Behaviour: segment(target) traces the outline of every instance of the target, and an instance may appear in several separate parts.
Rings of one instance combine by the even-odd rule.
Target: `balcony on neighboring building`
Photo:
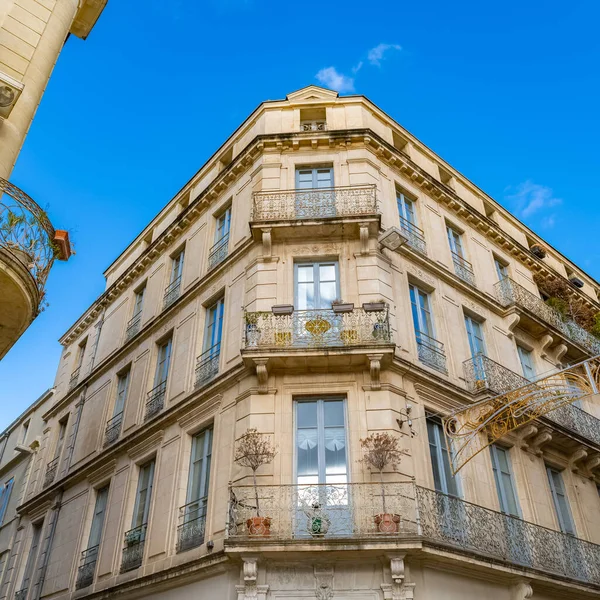
[[[181,277],[178,277],[166,288],[163,300],[163,310],[167,308],[173,304],[180,296],[181,292]]]
[[[562,314],[547,304],[542,299],[511,279],[505,278],[495,284],[495,291],[498,302],[505,307],[515,306],[523,312],[519,326],[529,326],[534,335],[540,335],[544,329],[544,324],[556,330],[568,342],[575,345],[586,354],[594,356],[600,354],[600,340],[588,332],[575,322]],[[539,326],[540,321],[543,325]]]
[[[228,255],[229,241],[229,234],[226,234],[211,247],[209,251],[208,260],[208,269],[211,270],[213,269],[226,259]]]
[[[120,412],[109,420],[106,425],[105,434],[104,445],[107,446],[115,442],[119,437],[122,425],[123,417],[123,412]]]
[[[147,523],[126,532],[124,536],[125,540],[125,546],[123,550],[120,572],[123,573],[137,568],[142,565],[147,528]]]
[[[70,377],[68,385],[68,390],[70,391],[76,387],[78,383],[81,370],[81,366],[73,371]]]
[[[401,216],[399,218],[400,228],[399,226],[400,231],[407,241],[407,245],[414,250],[425,256],[427,255],[426,243],[423,231],[418,227],[406,219]]]
[[[455,274],[462,280],[469,285],[474,287],[476,286],[474,273],[473,268],[471,263],[456,253],[451,251],[452,258]]]
[[[444,347],[443,343],[417,330],[416,334],[417,348],[419,360],[430,367],[444,373],[447,373],[446,359]]]
[[[47,464],[45,473],[43,486],[46,487],[53,483],[56,477],[58,469],[59,461],[60,457],[57,457],[51,461]]]
[[[94,576],[98,555],[99,547],[97,544],[96,546],[89,548],[82,552],[81,563],[78,569],[76,584],[76,589],[87,587],[93,583]]]
[[[165,396],[166,395],[167,381],[165,380],[148,392],[147,397],[146,405],[145,420],[148,420],[157,414],[163,409]]]
[[[218,343],[201,354],[197,359],[195,373],[195,386],[199,387],[213,378],[219,372],[220,343]]]
[[[21,589],[15,593],[14,599],[17,600],[26,600],[28,593],[28,588],[23,588]]]
[[[564,577],[595,586],[600,584],[600,546],[567,534],[553,530],[416,485],[412,482],[380,483],[281,485],[232,486],[228,521],[226,545],[230,551],[250,552],[266,544],[272,551],[280,543],[290,550],[297,544],[299,548],[315,542],[320,549],[329,542],[343,541],[348,547],[354,543],[359,547],[378,542],[392,549],[403,543],[403,552],[412,541],[416,546],[431,545],[451,553],[466,555],[469,562],[473,555],[487,562],[501,562],[513,568],[532,569],[547,575]]]
[[[37,315],[43,307],[46,281],[55,260],[68,260],[71,254],[71,249],[67,232],[54,229],[46,214],[33,199],[5,179],[0,177],[0,359],[4,356]]]
[[[133,316],[127,324],[125,337],[127,341],[131,339],[138,334],[141,328],[142,314],[141,310],[135,315]]]
[[[204,543],[206,519],[207,498],[203,498],[190,503],[180,508],[179,513],[179,524],[177,530],[177,552],[182,552],[201,545]]]
[[[360,238],[364,242],[371,236],[377,235],[379,231],[380,215],[375,185],[357,185],[345,187],[262,191],[254,193],[250,227],[256,240],[261,240],[267,249],[285,231],[286,238],[306,239],[307,236],[339,236]]]

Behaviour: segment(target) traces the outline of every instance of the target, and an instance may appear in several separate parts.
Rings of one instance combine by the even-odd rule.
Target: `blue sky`
[[[71,37],[61,55],[11,179],[47,209],[55,227],[69,229],[78,254],[67,263],[55,263],[47,288],[48,306],[0,363],[0,429],[6,425],[53,383],[60,350],[58,339],[104,289],[103,271],[262,99],[276,99],[311,83],[325,83],[365,95],[589,273],[600,280],[600,247],[595,243],[599,229],[599,156],[600,120],[598,113],[600,47],[596,27],[600,13],[598,1],[441,2],[313,2],[293,3],[262,0],[127,0],[111,0],[87,41]]]

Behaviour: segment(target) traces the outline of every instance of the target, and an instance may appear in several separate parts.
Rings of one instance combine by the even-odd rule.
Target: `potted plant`
[[[546,248],[540,244],[533,244],[530,248],[531,253],[535,256],[541,259],[545,258],[545,257],[547,253]]]
[[[371,434],[367,438],[359,440],[364,453],[362,460],[369,470],[378,472],[380,477],[382,504],[383,512],[373,516],[378,531],[382,533],[397,533],[401,517],[397,514],[388,512],[386,504],[385,489],[383,478],[383,470],[389,466],[395,471],[401,460],[402,454],[399,444],[400,439],[388,432]]]
[[[374,302],[367,302],[362,304],[362,307],[365,312],[370,312],[383,311],[386,307],[386,302],[383,300],[379,300]]]
[[[143,531],[143,527],[138,527],[127,532],[125,541],[127,546],[132,546],[140,543],[142,539]]]
[[[354,311],[354,303],[348,303],[338,299],[332,302],[332,309],[334,313],[346,313]]]
[[[239,466],[250,468],[252,471],[255,496],[255,502],[256,516],[248,519],[246,523],[250,535],[263,536],[269,536],[270,532],[271,518],[267,516],[261,516],[260,512],[258,488],[257,484],[256,473],[259,467],[265,464],[269,464],[274,458],[276,454],[276,450],[272,445],[270,439],[263,434],[259,433],[255,428],[249,428],[241,437],[237,443],[234,460]]]
[[[253,346],[257,344],[260,337],[260,329],[258,325],[260,319],[269,313],[263,311],[259,312],[245,312],[246,333],[248,345]]]

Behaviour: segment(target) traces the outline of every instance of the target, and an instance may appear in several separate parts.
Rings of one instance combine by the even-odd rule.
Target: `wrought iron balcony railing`
[[[32,276],[39,292],[39,309],[43,302],[45,284],[53,263],[55,259],[67,260],[71,254],[70,246],[66,232],[59,232],[54,229],[45,211],[40,208],[35,201],[21,190],[0,176],[0,249],[8,252],[20,262],[29,272]]]
[[[178,277],[166,288],[164,296],[163,305],[163,309],[168,308],[172,304],[180,297],[181,289],[181,277]]]
[[[213,245],[209,251],[208,260],[208,266],[209,270],[214,268],[226,259],[228,255],[229,239],[229,234],[227,234],[224,236]]]
[[[163,408],[167,385],[167,381],[165,380],[148,392],[146,404],[145,420],[149,419],[160,412]]]
[[[466,381],[469,388],[472,392],[487,390],[493,395],[503,394],[530,384],[533,392],[535,388],[535,380],[531,381],[483,355],[478,355],[463,363]],[[600,445],[600,420],[586,411],[571,403],[560,406],[543,415],[549,420],[595,443]],[[550,388],[548,395],[553,392]],[[544,389],[540,386],[540,392]],[[558,386],[555,392],[558,393]]]
[[[368,312],[361,308],[355,308],[351,312],[337,313],[330,309],[319,309],[295,311],[290,315],[275,315],[269,312],[258,312],[246,313],[245,349],[274,348],[297,348],[342,347],[381,345],[391,344],[391,334],[388,311],[387,309],[372,312]]]
[[[177,530],[177,552],[181,552],[198,546],[204,543],[206,519],[207,501],[206,497],[187,504],[179,509],[179,524]]]
[[[70,391],[76,387],[78,382],[81,369],[81,367],[79,367],[74,371],[73,371],[70,377],[68,386],[68,390]]]
[[[406,237],[408,245],[415,250],[423,255],[427,255],[424,233],[421,229],[409,221],[400,216],[399,218],[400,222],[400,232]]]
[[[559,331],[568,339],[584,348],[593,355],[600,355],[600,340],[588,332],[572,320],[567,318],[546,303],[539,297],[509,278],[505,278],[495,284],[496,297],[502,306],[516,305],[534,315]]]
[[[56,457],[51,461],[47,464],[45,473],[43,486],[46,487],[50,485],[55,480],[58,468],[59,462],[60,457]]]
[[[452,251],[451,251],[455,274],[461,279],[465,282],[472,286],[475,286],[475,278],[473,270],[471,263],[459,255]]]
[[[419,331],[416,331],[416,336],[418,355],[420,361],[437,370],[446,373],[447,371],[445,351],[443,343]]]
[[[147,523],[126,532],[124,537],[125,539],[125,546],[123,550],[121,566],[121,573],[132,570],[142,565],[147,528]]]
[[[76,584],[76,589],[80,589],[88,586],[93,583],[94,576],[98,555],[99,545],[89,548],[82,552],[81,563],[78,569]]]
[[[253,198],[253,204],[251,220],[255,222],[308,220],[367,216],[377,215],[379,211],[375,185],[370,185],[313,189],[299,189],[256,192]]]
[[[220,347],[220,342],[204,352],[198,357],[195,372],[195,386],[198,387],[213,378],[217,374],[219,369]]]
[[[312,122],[303,122],[300,126],[300,130],[304,132],[313,131],[327,131],[327,126],[326,122],[322,121],[314,121]]]
[[[14,596],[15,600],[26,600],[28,592],[28,588],[22,588],[22,589],[16,592]]]
[[[105,438],[104,445],[107,446],[115,442],[119,437],[122,425],[123,417],[123,412],[120,412],[108,421],[106,426],[105,433]]]
[[[549,575],[565,577],[595,585],[600,584],[600,546],[561,532],[553,530],[407,482],[381,484],[289,485],[232,486],[227,529],[228,543],[255,541],[258,545],[267,538],[279,540],[318,540],[378,537],[393,541],[404,538],[416,539],[442,546],[452,551],[469,553],[504,562],[512,566],[534,569]],[[263,529],[259,532],[252,528],[256,516],[262,517]],[[266,535],[264,525],[266,520],[268,524]]]
[[[141,326],[142,316],[142,312],[140,311],[135,315],[133,316],[127,324],[126,331],[126,342],[132,338],[139,333]]]

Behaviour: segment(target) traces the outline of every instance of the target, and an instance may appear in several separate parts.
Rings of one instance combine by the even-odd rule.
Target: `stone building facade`
[[[14,570],[1,596],[22,600],[82,598],[161,598],[395,600],[510,600],[600,597],[600,499],[597,485],[600,462],[600,405],[593,395],[503,437],[453,477],[440,419],[453,411],[545,373],[599,354],[599,340],[544,301],[537,283],[557,282],[591,312],[599,312],[598,284],[367,99],[311,86],[259,106],[106,271],[106,290],[64,335],[52,406],[43,415],[46,424],[26,494],[19,508],[22,524],[13,548]],[[399,437],[403,456],[396,470],[386,469],[382,483],[364,467],[360,441],[374,432]],[[234,462],[236,442],[253,427],[278,448],[274,460],[258,469],[256,489],[250,472]],[[246,522],[257,516],[270,519],[270,531],[251,534]],[[384,534],[374,518],[382,514],[397,516]]]

